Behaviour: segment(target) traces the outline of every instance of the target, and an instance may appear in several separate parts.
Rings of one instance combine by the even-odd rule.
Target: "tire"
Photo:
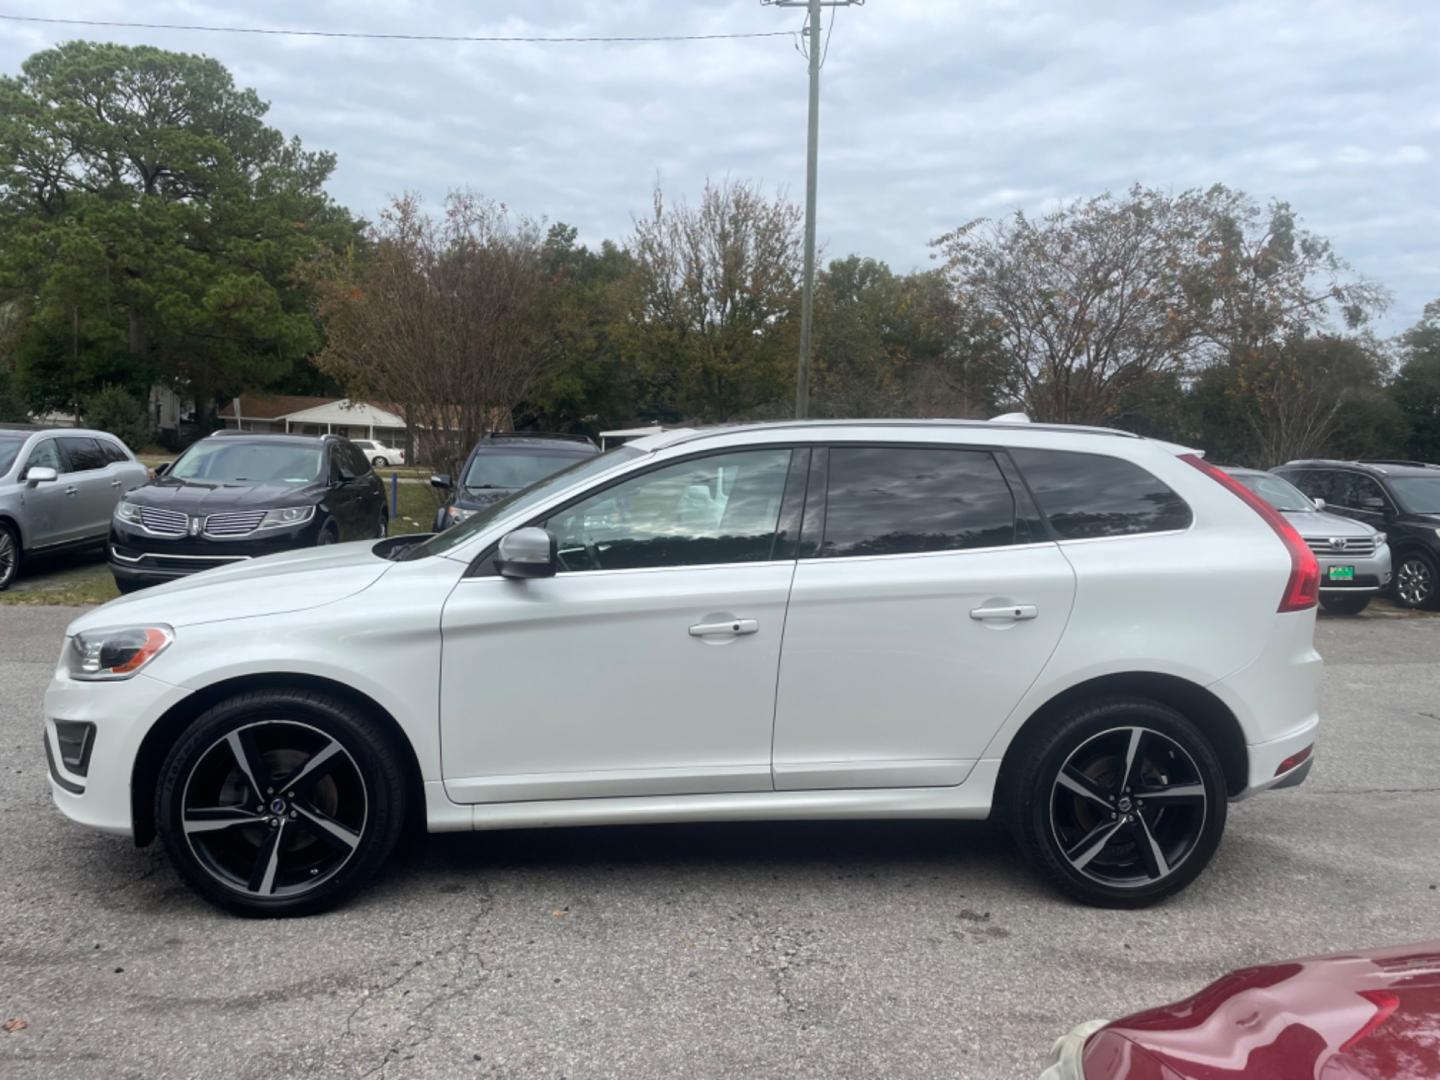
[[[1322,593],[1319,602],[1324,611],[1330,614],[1352,616],[1360,614],[1368,607],[1371,597],[1367,592],[1356,595],[1349,595],[1343,594],[1327,596]]]
[[[1397,602],[1406,608],[1423,609],[1436,607],[1437,585],[1440,581],[1440,571],[1434,558],[1426,552],[1414,551],[1406,554],[1401,558],[1395,570],[1394,592]]]
[[[0,591],[4,591],[15,580],[19,573],[23,553],[19,536],[15,529],[7,523],[0,523]]]
[[[1164,900],[1187,886],[1209,864],[1224,830],[1228,794],[1224,773],[1213,747],[1196,725],[1172,708],[1142,697],[1106,697],[1081,703],[1056,716],[1016,749],[1015,768],[1007,772],[1003,812],[1026,859],[1044,876],[1072,898],[1097,907],[1139,908]],[[1122,781],[1128,755],[1134,755],[1128,784]]]
[[[373,458],[372,459],[371,463],[374,468],[380,468],[386,466],[388,463],[384,457],[378,455]]]
[[[340,539],[339,527],[332,520],[323,527],[316,541],[317,546],[339,543]]]
[[[396,749],[367,717],[350,706],[320,693],[291,689],[247,691],[211,707],[187,728],[164,760],[154,806],[156,829],[181,877],[205,899],[235,914],[256,917],[283,917],[315,914],[336,907],[363,886],[391,854],[405,822],[406,787]]]
[[[387,509],[382,507],[379,518],[377,537],[383,539],[388,536],[389,514]]]

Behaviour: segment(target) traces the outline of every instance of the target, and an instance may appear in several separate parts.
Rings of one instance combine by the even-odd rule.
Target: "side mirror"
[[[1325,509],[1326,503],[1323,498],[1315,498],[1311,500],[1317,510],[1322,511]]]
[[[452,488],[452,482],[449,474],[433,474],[430,478],[430,485],[435,488],[445,490]]]
[[[1368,497],[1360,499],[1361,508],[1370,512],[1383,512],[1387,507],[1384,499],[1377,497]]]
[[[25,480],[28,486],[34,487],[43,482],[55,482],[58,477],[56,470],[50,467],[40,466],[33,466],[26,471]]]
[[[169,472],[172,462],[160,462],[152,469],[153,475],[157,478],[164,475]]]
[[[546,529],[535,527],[526,527],[514,531],[506,535],[500,540],[495,558],[496,571],[503,577],[514,579],[554,577],[558,563],[556,537]]]

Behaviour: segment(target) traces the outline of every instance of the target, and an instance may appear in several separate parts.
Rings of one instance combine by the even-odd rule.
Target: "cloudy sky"
[[[972,218],[1030,211],[1137,182],[1174,190],[1221,181],[1262,198],[1285,198],[1361,272],[1389,287],[1395,301],[1378,328],[1390,334],[1415,322],[1425,301],[1440,298],[1440,3],[1435,0],[872,0],[837,13],[823,79],[820,234],[827,255],[864,252],[904,270],[929,265],[928,240]],[[0,70],[13,73],[32,51],[78,36],[147,44],[214,55],[271,104],[274,125],[340,157],[332,193],[366,216],[403,189],[437,199],[451,186],[470,186],[533,216],[575,223],[586,241],[624,237],[657,178],[671,195],[694,194],[707,176],[756,179],[803,196],[806,71],[791,38],[635,44],[506,44],[389,42],[0,23]],[[4,0],[0,12],[41,16],[314,29],[473,35],[606,35],[757,32],[799,29],[804,14],[747,0],[259,0],[241,5],[182,0]]]

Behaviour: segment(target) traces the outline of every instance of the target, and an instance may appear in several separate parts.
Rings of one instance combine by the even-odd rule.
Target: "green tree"
[[[138,451],[151,442],[154,434],[143,402],[121,387],[108,385],[85,399],[83,419],[88,426],[114,434],[133,451]]]
[[[1407,457],[1428,462],[1440,462],[1440,299],[1426,304],[1421,320],[1401,337],[1403,361],[1392,388],[1393,396],[1409,427]]]
[[[135,389],[153,377],[193,396],[203,414],[210,415],[218,398],[271,383],[320,344],[297,269],[319,252],[343,249],[357,237],[357,225],[322,189],[335,164],[332,154],[309,152],[262,121],[268,107],[252,90],[237,88],[225,67],[213,59],[141,46],[73,42],[29,56],[19,77],[0,78],[0,287],[21,291],[36,302],[19,360],[20,382],[36,405],[76,407],[94,385],[115,380]]]

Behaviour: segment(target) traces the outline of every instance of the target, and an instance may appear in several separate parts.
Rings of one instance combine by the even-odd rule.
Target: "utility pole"
[[[803,32],[808,40],[809,97],[808,104],[806,188],[803,283],[802,288],[800,337],[797,370],[795,416],[799,419],[807,418],[809,403],[809,369],[811,350],[816,252],[816,213],[818,157],[819,95],[821,61],[820,11],[824,7],[836,8],[861,5],[865,0],[761,0],[779,7],[806,7],[807,21]]]

